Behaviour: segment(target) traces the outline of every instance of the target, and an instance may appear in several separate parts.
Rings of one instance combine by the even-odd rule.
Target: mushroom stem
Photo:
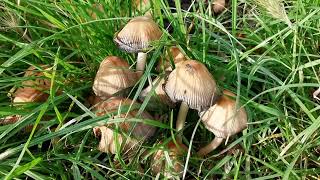
[[[199,150],[197,154],[200,156],[204,156],[216,149],[223,141],[224,139],[220,137],[218,137],[216,136],[209,144]]]
[[[179,131],[182,129],[183,129],[185,122],[186,118],[189,108],[189,106],[183,101],[180,106],[180,107],[177,119],[176,126],[176,130]],[[180,143],[182,143],[182,137],[180,133],[177,137],[177,141]]]
[[[136,70],[140,72],[142,73],[140,74],[142,74],[145,68],[146,61],[147,55],[147,53],[141,52],[139,52],[137,58]]]
[[[318,98],[318,96],[320,93],[320,86],[315,92],[314,90],[313,97],[314,99],[319,100],[320,100],[320,98]]]

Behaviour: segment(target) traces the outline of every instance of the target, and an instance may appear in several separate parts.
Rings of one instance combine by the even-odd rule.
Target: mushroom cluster
[[[132,69],[127,60],[116,56],[110,55],[101,61],[99,68],[94,79],[92,88],[94,97],[91,108],[95,115],[103,119],[103,123],[93,128],[93,135],[99,139],[98,150],[105,153],[115,154],[120,153],[129,153],[137,150],[157,133],[157,128],[149,122],[161,120],[153,114],[148,112],[140,105],[147,98],[158,106],[163,105],[170,109],[175,108],[175,104],[180,103],[180,107],[177,115],[175,128],[176,136],[168,141],[157,139],[158,148],[151,157],[150,169],[154,175],[161,174],[167,178],[182,177],[184,166],[184,159],[188,148],[184,145],[183,132],[189,109],[198,111],[199,116],[205,127],[215,135],[214,140],[198,151],[198,155],[203,156],[214,150],[226,139],[240,132],[247,127],[247,114],[243,107],[239,108],[233,97],[237,96],[228,90],[220,91],[215,80],[205,65],[198,60],[190,59],[179,45],[168,47],[154,70],[160,75],[150,81],[148,86],[141,91],[137,99],[130,97],[132,91],[144,72],[147,63],[148,55],[156,41],[160,40],[163,34],[162,30],[154,20],[150,8],[150,2],[146,0],[136,0],[132,2],[136,10],[146,14],[132,18],[121,30],[115,33],[113,41],[125,53],[137,53],[135,69]],[[23,82],[21,87],[16,90],[13,101],[16,104],[26,102],[41,102],[46,100],[48,96],[47,92],[51,86],[51,80],[40,78],[44,72],[36,72],[34,67],[30,67],[25,73],[24,77],[35,77],[35,79]],[[213,7],[216,13],[221,12],[225,6],[225,0],[215,0]],[[3,122],[19,120],[18,116],[6,117]],[[95,10],[103,12],[103,7],[96,3]],[[93,11],[89,13],[96,19],[96,15]],[[48,67],[40,65],[45,70]]]
[[[152,137],[157,130],[154,126],[145,123],[145,120],[156,120],[155,116],[152,115],[146,111],[140,111],[140,105],[139,100],[143,102],[148,97],[149,102],[153,102],[157,105],[161,104],[166,105],[168,109],[173,108],[175,104],[180,103],[180,108],[177,115],[176,126],[176,141],[171,141],[164,144],[162,139],[158,150],[151,157],[151,170],[155,175],[160,173],[167,178],[181,177],[184,164],[181,157],[184,156],[187,149],[183,142],[183,131],[189,108],[197,110],[201,120],[206,128],[214,134],[215,138],[207,145],[198,151],[198,155],[203,156],[209,153],[215,149],[226,139],[241,131],[247,127],[247,114],[243,107],[239,108],[234,98],[236,95],[227,90],[221,91],[212,75],[204,64],[197,60],[189,59],[179,45],[168,47],[166,52],[159,62],[155,69],[160,74],[154,79],[149,81],[149,85],[141,91],[138,100],[133,100],[128,97],[128,91],[137,84],[143,73],[147,63],[148,55],[151,51],[151,46],[162,37],[162,31],[153,19],[152,14],[149,10],[144,16],[138,16],[133,18],[119,31],[115,33],[114,40],[119,49],[127,53],[137,53],[137,57],[135,70],[131,69],[127,61],[119,57],[113,56],[106,57],[101,63],[93,83],[93,90],[96,96],[95,101],[92,108],[97,116],[106,117],[109,121],[102,125],[93,128],[94,135],[100,138],[99,147],[98,149],[103,152],[114,154],[138,149],[139,145]],[[138,11],[146,11],[150,6],[149,1],[134,1],[134,5]],[[225,0],[216,0],[214,6],[215,12],[218,12],[225,7]],[[132,119],[140,119],[139,122],[132,121]]]

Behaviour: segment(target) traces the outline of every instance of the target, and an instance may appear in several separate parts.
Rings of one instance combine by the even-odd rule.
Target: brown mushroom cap
[[[182,177],[183,173],[184,165],[182,161],[180,160],[181,156],[189,149],[183,144],[179,143],[177,144],[181,147],[177,147],[175,143],[171,141],[170,141],[164,150],[160,150],[156,151],[151,160],[151,170],[153,174],[163,173],[163,176],[170,179],[176,177]],[[173,166],[172,167],[168,167],[169,163],[168,165],[164,152],[167,151],[168,153]]]
[[[162,34],[161,30],[158,26],[150,17],[146,16],[138,16],[129,21],[123,29],[115,35],[114,41],[119,47],[121,49],[127,52],[135,53],[144,51],[150,46],[150,42],[157,40],[159,40]]]
[[[131,149],[133,149],[138,146],[138,141],[135,139],[129,137],[125,139],[123,136],[122,134],[117,133],[113,130],[107,127],[104,126],[94,127],[94,132],[96,136],[100,136],[100,140],[98,148],[99,151],[107,153],[116,154],[117,152],[117,144],[120,145],[122,145],[123,141],[126,140],[125,144],[124,145],[120,150],[121,151],[127,151]]]
[[[139,11],[144,11],[148,9],[149,7],[150,9],[150,1],[148,0],[133,0],[133,7]]]
[[[165,79],[160,77],[157,77],[152,83],[152,85],[150,85],[142,91],[141,92],[139,98],[143,101],[145,98],[150,92],[155,85],[154,93],[156,97],[153,97],[152,100],[154,99],[158,100],[162,103],[167,105],[172,106],[173,103],[172,102],[168,96],[163,89],[163,85],[165,84]]]
[[[38,77],[36,78],[31,80],[27,80],[21,83],[23,87],[18,88],[14,94],[14,97],[13,102],[15,103],[30,102],[42,102],[46,100],[48,96],[49,95],[43,92],[44,91],[49,90],[51,85],[51,81],[49,79],[41,78],[39,77],[44,76],[44,73],[40,71],[36,70],[35,66],[30,66],[26,71],[24,75],[24,77]],[[49,66],[43,65],[39,65],[43,68],[47,68]]]
[[[184,55],[180,50],[178,47],[174,46],[172,47],[170,47],[169,52],[168,50],[164,60],[162,58],[160,59],[158,64],[156,68],[157,71],[160,72],[162,68],[166,70],[167,71],[172,71],[172,67],[170,62],[172,57],[174,64],[180,63],[179,62],[187,60],[187,59]]]
[[[214,0],[213,5],[213,11],[216,13],[221,13],[225,8],[226,4],[226,0]]]
[[[218,100],[216,104],[211,107],[206,111],[201,112],[200,114],[202,118],[202,121],[207,129],[215,134],[215,136],[222,138],[227,138],[241,131],[246,128],[247,128],[247,115],[245,110],[243,107],[236,111],[236,101],[229,97],[233,97],[237,96],[229,91],[225,90],[223,92],[224,95]]]
[[[196,109],[200,111],[210,106],[212,102],[217,90],[215,81],[205,66],[201,63],[197,61],[193,60],[187,60],[176,64],[176,68],[169,75],[165,87],[165,91],[170,98],[173,102],[182,101],[186,103],[191,109]]]
[[[131,104],[135,105],[139,105],[139,103],[133,103],[133,101],[129,99],[118,97],[113,97],[109,99],[104,101],[100,102],[94,106],[94,110],[96,111],[96,115],[99,116],[103,116],[109,113],[116,113],[123,108],[129,108]],[[155,134],[156,128],[156,127],[145,124],[141,122],[136,123],[134,122],[128,122],[124,121],[119,124],[119,127],[126,132],[130,132],[132,129],[132,133],[135,137],[144,138],[149,138]],[[120,114],[114,115],[113,118],[133,118],[137,117],[138,109],[132,109],[134,110],[130,110],[127,114],[127,111]],[[147,112],[145,111],[139,116],[143,119],[155,119]]]
[[[101,63],[93,84],[93,90],[97,96],[104,97],[109,97],[114,94],[119,92],[120,91],[130,87],[134,86],[138,79],[136,72],[133,71],[129,69],[129,67],[128,63],[124,60],[118,57],[114,56],[110,56],[101,62]]]

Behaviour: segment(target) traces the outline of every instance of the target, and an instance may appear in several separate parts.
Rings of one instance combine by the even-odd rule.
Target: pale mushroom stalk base
[[[208,154],[217,148],[224,140],[223,138],[219,137],[215,137],[209,144],[199,150],[197,154],[201,156],[204,156]]]
[[[180,107],[176,123],[176,130],[179,131],[182,129],[183,129],[185,122],[186,118],[189,108],[190,107],[186,104],[188,103],[182,102],[180,106]],[[182,143],[182,135],[179,134],[177,137],[177,141],[180,143]]]
[[[147,56],[147,53],[141,52],[139,52],[137,58],[136,71],[140,74],[138,75],[142,75],[143,72],[145,68]]]
[[[320,86],[313,94],[313,98],[320,101],[320,98],[318,96],[320,93]]]

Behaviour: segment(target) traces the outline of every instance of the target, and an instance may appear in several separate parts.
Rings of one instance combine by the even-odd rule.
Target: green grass
[[[159,58],[164,56],[165,49],[171,45],[178,44],[190,58],[205,63],[221,88],[228,89],[238,94],[237,99],[247,110],[250,124],[247,129],[233,138],[224,146],[219,148],[205,158],[196,157],[195,152],[214,137],[201,123],[195,128],[199,118],[194,110],[189,113],[184,134],[184,143],[190,147],[190,156],[185,158],[187,165],[186,179],[224,178],[229,179],[316,179],[320,177],[320,134],[320,104],[312,98],[312,94],[320,85],[320,0],[305,0],[285,1],[284,6],[279,6],[279,0],[272,0],[273,6],[268,5],[267,0],[245,1],[230,0],[228,10],[216,16],[204,3],[195,3],[188,12],[179,7],[175,13],[171,13],[166,0],[159,0],[153,6],[156,21],[164,28],[164,19],[171,23],[172,33],[166,32],[160,41],[148,55],[148,66],[144,75],[131,93],[130,97],[136,99],[147,82],[148,76],[154,77],[157,75],[154,69]],[[112,40],[115,32],[121,29],[131,17],[142,14],[131,10],[131,0],[107,0],[99,2],[104,6],[104,13],[93,8],[93,0],[83,1],[74,1],[62,0],[58,2],[31,0],[20,1],[2,0],[0,6],[0,117],[17,114],[23,115],[23,120],[11,125],[0,126],[0,177],[23,179],[28,178],[33,179],[147,179],[154,177],[150,171],[149,156],[144,156],[143,150],[154,152],[160,147],[155,144],[160,141],[168,142],[175,133],[173,125],[177,114],[177,109],[164,111],[169,118],[162,123],[146,122],[159,127],[157,136],[142,145],[130,162],[121,154],[113,156],[97,151],[98,140],[93,136],[92,127],[103,122],[118,122],[124,120],[96,117],[86,105],[86,99],[91,92],[92,82],[100,62],[108,55],[120,56],[134,65],[135,55],[119,51]],[[26,78],[21,77],[29,65],[49,64],[54,70],[45,77],[52,79],[53,84],[49,92],[50,96],[44,104],[35,103],[22,106],[12,106],[11,100],[7,95],[12,87],[19,87]],[[24,127],[31,123],[39,127],[30,132],[24,132]],[[136,166],[143,162],[144,174],[138,171]],[[146,99],[141,106],[141,111],[150,105]],[[98,19],[93,19],[88,10],[94,11]],[[193,23],[193,30],[188,34],[188,26]],[[218,154],[225,149],[229,150],[225,153]],[[241,145],[240,150],[232,150]],[[141,119],[130,119],[135,122]],[[60,96],[58,90],[63,92]]]

